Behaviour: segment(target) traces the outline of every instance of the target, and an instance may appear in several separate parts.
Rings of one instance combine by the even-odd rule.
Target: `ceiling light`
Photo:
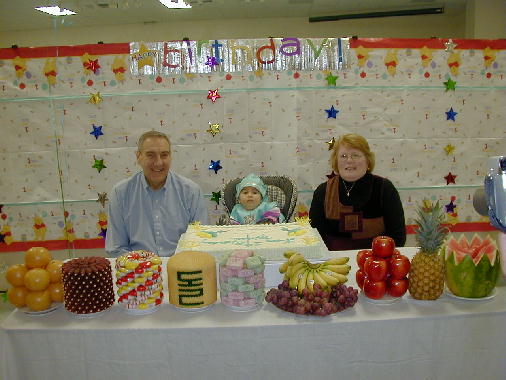
[[[72,15],[76,14],[76,13],[72,11],[65,8],[61,8],[58,6],[50,6],[48,7],[35,7],[36,10],[56,16]]]
[[[186,3],[182,0],[160,0],[158,1],[168,8],[175,9],[192,8],[192,6]]]

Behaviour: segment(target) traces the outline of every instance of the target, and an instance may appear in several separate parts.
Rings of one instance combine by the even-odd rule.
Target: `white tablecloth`
[[[205,379],[332,379],[396,379],[425,380],[506,379],[506,286],[499,286],[495,298],[479,301],[459,300],[444,294],[438,301],[417,301],[406,295],[398,302],[388,305],[379,305],[368,301],[361,296],[354,308],[326,317],[297,316],[280,310],[269,304],[254,312],[244,313],[231,312],[219,303],[203,313],[181,312],[166,304],[156,313],[143,316],[130,316],[115,306],[96,319],[79,319],[62,308],[47,316],[29,316],[16,309],[2,324],[0,332],[1,375],[6,380],[150,379],[200,380]]]

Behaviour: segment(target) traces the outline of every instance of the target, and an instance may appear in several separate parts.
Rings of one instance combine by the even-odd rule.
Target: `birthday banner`
[[[349,38],[326,38],[320,39],[298,38],[268,38],[270,39],[208,40],[193,41],[187,40],[163,42],[134,42],[130,43],[131,73],[138,75],[165,75],[187,73],[235,72],[265,70],[340,70],[346,67],[349,50]]]

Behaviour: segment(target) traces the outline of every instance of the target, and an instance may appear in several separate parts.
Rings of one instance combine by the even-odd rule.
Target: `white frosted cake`
[[[254,249],[257,255],[260,255],[269,260],[284,260],[283,253],[289,250],[294,250],[302,254],[307,258],[319,258],[326,257],[327,249],[317,230],[311,227],[307,219],[291,223],[282,223],[271,225],[264,224],[258,225],[228,225],[224,226],[210,225],[201,225],[197,223],[190,224],[186,232],[181,236],[176,249],[176,253],[190,250],[207,252],[218,258],[226,251],[245,249]]]

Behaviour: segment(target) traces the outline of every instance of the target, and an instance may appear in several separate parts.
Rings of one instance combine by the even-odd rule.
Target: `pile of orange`
[[[12,265],[7,269],[6,278],[11,286],[7,293],[8,299],[10,303],[19,308],[26,306],[33,311],[42,311],[50,308],[53,302],[63,302],[63,289],[61,268],[64,262],[57,260],[52,260],[49,250],[43,247],[33,247],[25,252],[24,259],[24,264],[16,264]]]

